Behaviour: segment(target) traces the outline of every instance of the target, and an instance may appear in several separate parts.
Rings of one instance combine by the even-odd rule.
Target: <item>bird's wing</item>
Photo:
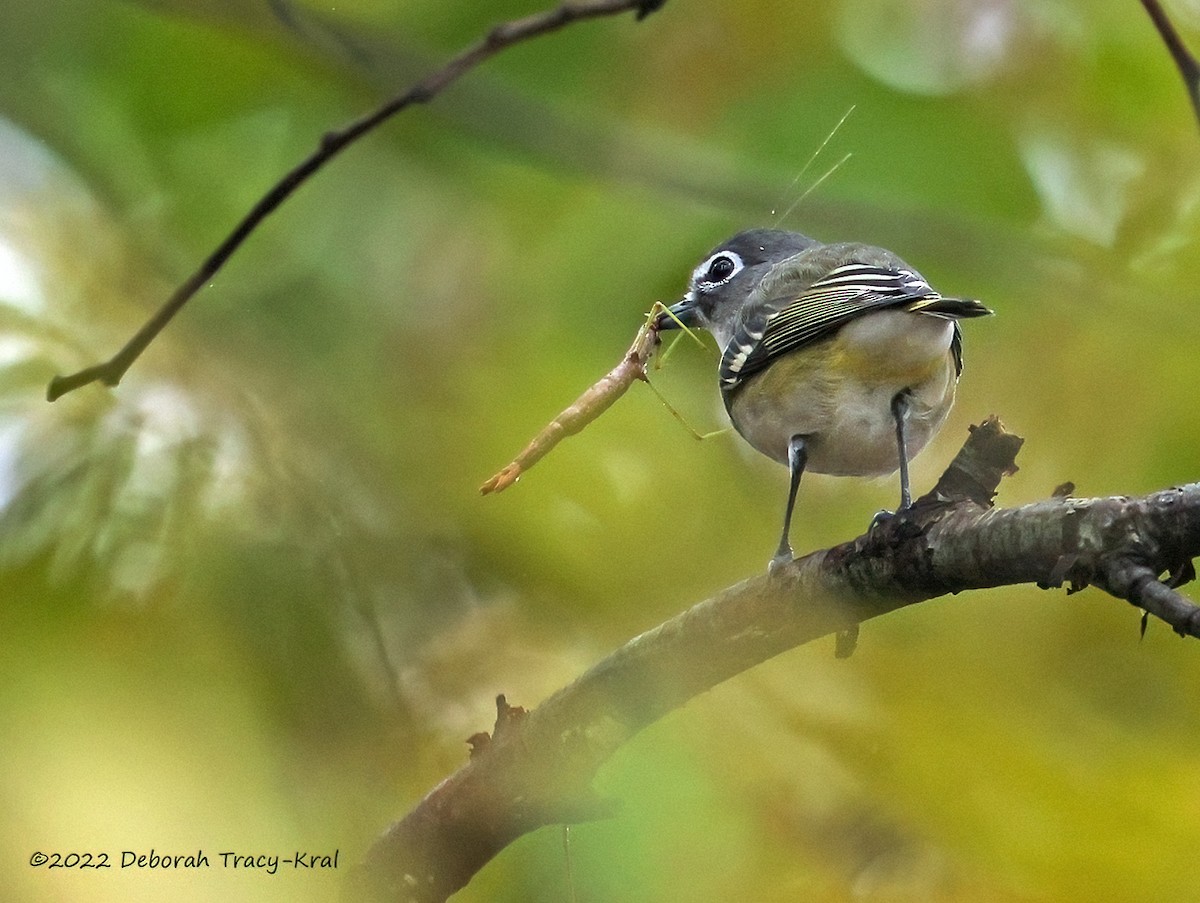
[[[721,387],[727,393],[776,358],[807,346],[832,334],[851,320],[872,312],[890,308],[898,308],[954,320],[991,312],[976,301],[942,297],[914,270],[848,262],[831,270],[799,291],[785,292],[777,299],[754,303],[753,297],[747,304],[748,311],[724,351],[719,372]],[[775,279],[769,285],[779,285],[783,280]]]

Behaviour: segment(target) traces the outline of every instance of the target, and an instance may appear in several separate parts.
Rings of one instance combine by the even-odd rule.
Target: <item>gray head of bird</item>
[[[707,328],[715,337],[721,349],[727,345],[736,328],[738,316],[746,300],[773,265],[820,243],[799,233],[772,229],[753,229],[736,234],[711,251],[693,270],[687,291],[682,299],[657,318],[656,325],[659,330],[677,328],[681,326]]]

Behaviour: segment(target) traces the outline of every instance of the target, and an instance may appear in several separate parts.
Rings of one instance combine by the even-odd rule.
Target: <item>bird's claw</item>
[[[792,550],[789,546],[788,548],[781,548],[772,558],[768,563],[768,574],[772,576],[778,575],[787,566],[793,563],[794,557]]]
[[[881,527],[895,518],[898,512],[893,512],[887,509],[880,509],[873,517],[870,523],[868,531],[869,532]]]

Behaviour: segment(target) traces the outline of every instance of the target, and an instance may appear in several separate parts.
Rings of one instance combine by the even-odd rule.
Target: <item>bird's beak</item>
[[[654,324],[658,330],[681,328],[679,326],[698,327],[702,324],[699,321],[696,300],[691,291],[684,298],[658,315]]]

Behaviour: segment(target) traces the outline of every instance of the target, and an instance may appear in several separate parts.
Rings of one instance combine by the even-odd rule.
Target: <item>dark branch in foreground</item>
[[[1003,476],[1015,470],[1014,458],[1022,442],[992,417],[973,433],[936,486],[910,509],[854,541],[801,558],[778,573],[751,578],[695,606],[624,645],[529,714],[499,698],[495,735],[475,734],[471,760],[432,791],[377,841],[351,878],[350,898],[383,901],[441,901],[462,887],[490,859],[514,839],[541,826],[603,817],[612,807],[593,793],[590,782],[600,765],[638,731],[705,690],[784,651],[902,607],[962,590],[1023,583],[1079,589],[1091,583],[1152,613],[1181,634],[1200,638],[1200,610],[1171,587],[1190,574],[1190,560],[1200,553],[1200,483],[1136,498],[1081,499],[1058,497],[1013,509],[993,509],[991,501]],[[1173,575],[1169,585],[1157,579],[1163,572]]]
[[[665,0],[592,0],[588,2],[566,2],[555,8],[496,26],[480,41],[460,53],[435,72],[371,112],[341,128],[324,134],[314,152],[287,173],[261,198],[217,248],[111,359],[66,376],[55,376],[48,386],[47,399],[52,402],[67,393],[96,381],[115,387],[130,367],[189,300],[210,280],[223,266],[262,221],[339,152],[405,108],[430,101],[463,74],[499,52],[528,39],[560,29],[575,22],[635,10],[639,20],[662,6]]]
[[[1158,0],[1142,0],[1143,5],[1149,14],[1174,61],[1187,89],[1198,123],[1200,123],[1200,63],[1188,49]]]

